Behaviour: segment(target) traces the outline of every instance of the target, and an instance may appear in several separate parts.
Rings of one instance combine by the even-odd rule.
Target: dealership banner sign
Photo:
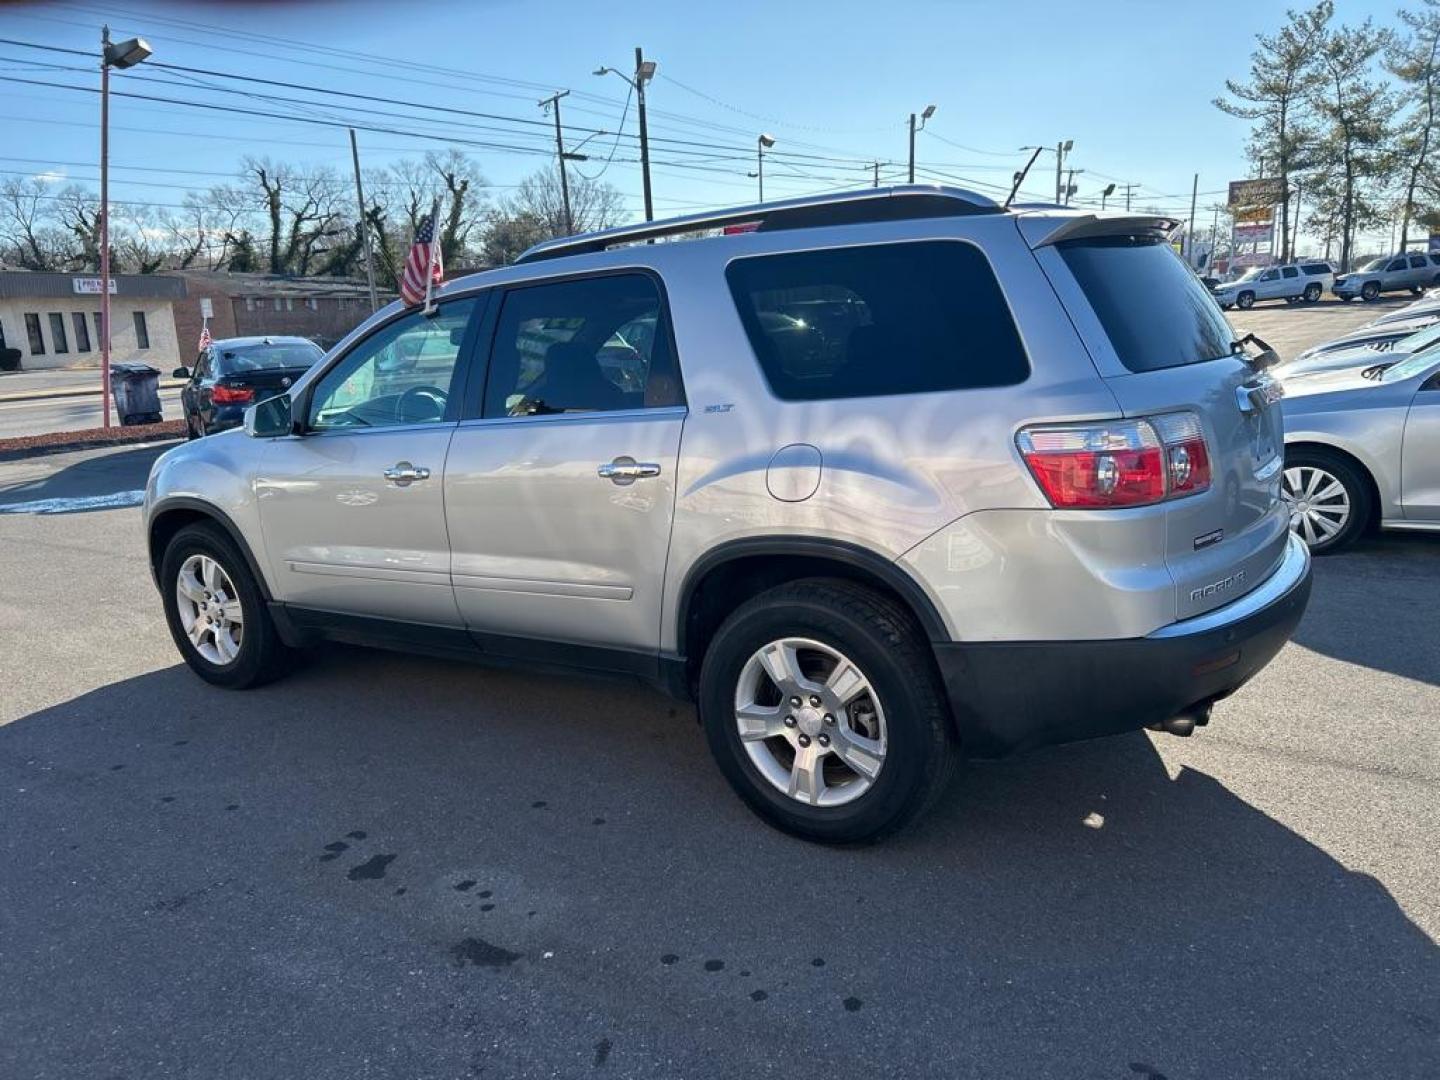
[[[1228,187],[1228,209],[1271,206],[1284,200],[1285,196],[1285,185],[1277,178],[1259,178],[1229,182]]]

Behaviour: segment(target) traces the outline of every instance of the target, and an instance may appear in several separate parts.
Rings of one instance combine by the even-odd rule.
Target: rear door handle
[[[383,474],[386,479],[393,482],[398,486],[407,486],[414,481],[420,481],[429,479],[432,471],[426,467],[413,465],[407,461],[402,461],[385,470]]]
[[[598,465],[597,474],[600,478],[607,479],[618,485],[626,485],[632,483],[637,479],[654,477],[661,474],[661,466],[657,463],[642,463],[629,456],[620,456],[609,463]]]

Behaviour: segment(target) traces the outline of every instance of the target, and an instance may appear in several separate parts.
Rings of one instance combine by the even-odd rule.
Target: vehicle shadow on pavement
[[[748,814],[712,768],[691,711],[640,687],[548,678],[331,646],[286,682],[241,695],[211,689],[178,666],[118,682],[0,728],[0,1029],[0,1075],[289,1076],[548,1074],[606,1064],[619,1075],[759,1075],[784,1063],[786,1075],[936,1075],[1156,1077],[1422,1075],[1440,1050],[1440,952],[1377,881],[1344,865],[1197,770],[1171,775],[1142,733],[963,769],[937,813],[902,835],[871,848],[823,849],[770,830]]]
[[[0,512],[26,507],[26,512],[73,513],[114,508],[118,505],[138,504],[136,493],[143,493],[151,466],[159,456],[175,444],[169,442],[159,445],[150,444],[103,454],[87,453],[52,469],[44,457],[9,464],[7,471],[18,471],[23,478],[13,483],[0,483]],[[36,509],[36,504],[48,504]]]
[[[1334,658],[1433,685],[1440,685],[1440,634],[1436,634],[1436,614],[1440,609],[1440,535],[1384,535],[1367,537],[1346,553],[1314,559],[1314,580],[1309,607],[1292,640],[1309,649]]]

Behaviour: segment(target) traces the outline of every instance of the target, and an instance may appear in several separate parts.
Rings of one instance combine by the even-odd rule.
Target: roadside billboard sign
[[[1284,184],[1277,178],[1258,178],[1230,182],[1228,186],[1228,207],[1232,209],[1249,207],[1272,206],[1285,198]]]
[[[1274,207],[1270,205],[1261,206],[1236,208],[1232,213],[1233,220],[1237,223],[1245,223],[1250,224],[1261,223],[1268,224],[1274,220]]]
[[[1262,244],[1267,245],[1273,242],[1274,223],[1267,222],[1254,224],[1238,224],[1234,227],[1233,234],[1236,244]]]

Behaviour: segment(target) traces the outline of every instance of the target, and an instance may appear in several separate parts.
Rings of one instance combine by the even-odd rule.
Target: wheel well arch
[[[1316,440],[1301,440],[1285,444],[1285,453],[1287,461],[1293,452],[1306,452],[1319,453],[1339,458],[1355,469],[1367,487],[1371,502],[1369,519],[1365,524],[1372,525],[1383,516],[1381,494],[1372,470],[1366,463],[1353,453],[1341,446]]]
[[[748,599],[785,582],[814,577],[837,578],[864,585],[893,600],[911,614],[929,641],[948,641],[951,636],[935,604],[911,575],[887,558],[861,546],[839,541],[791,538],[750,538],[721,545],[698,560],[682,582],[677,613],[677,653],[685,659],[692,686],[708,643],[728,614]]]
[[[210,504],[195,499],[175,498],[161,503],[152,514],[148,526],[147,544],[152,577],[159,583],[160,568],[166,548],[175,535],[182,529],[192,524],[209,523],[217,525],[225,532],[241,553],[264,599],[269,602],[273,597],[265,577],[251,549],[240,530],[224,512]]]

